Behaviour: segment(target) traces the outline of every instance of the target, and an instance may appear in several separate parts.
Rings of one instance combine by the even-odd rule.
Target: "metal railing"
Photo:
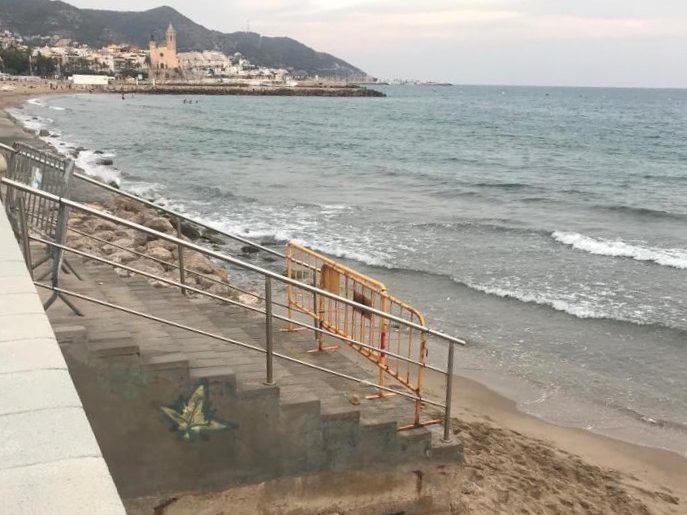
[[[48,289],[64,300],[64,296],[88,301],[226,342],[266,354],[266,382],[274,382],[273,359],[278,358],[305,366],[385,392],[392,393],[414,401],[417,406],[432,405],[444,409],[444,439],[450,439],[450,423],[452,382],[455,345],[465,345],[464,341],[428,327],[423,323],[415,322],[329,291],[274,272],[172,235],[161,232],[82,204],[4,177],[1,181],[7,188],[23,194],[11,196],[17,201],[9,207],[20,218],[26,218],[26,197],[36,196],[49,203],[59,212],[57,224],[67,226],[70,213],[79,212],[126,227],[177,246],[181,257],[186,252],[194,252],[238,268],[261,275],[265,282],[264,298],[266,306],[264,310],[221,295],[212,294],[183,282],[183,274],[179,281],[107,259],[103,257],[73,248],[63,242],[53,241],[48,237],[32,234],[32,228],[24,222],[21,231],[22,244],[26,250],[29,239],[55,250],[56,263],[62,263],[65,251],[176,287],[183,291],[188,291],[264,315],[266,344],[264,349],[208,332],[100,300],[61,287],[58,282],[59,268],[54,269],[53,282],[49,285],[36,281],[37,286]],[[447,369],[442,369],[389,350],[384,354],[419,368],[433,370],[446,376],[446,391],[443,403],[419,394],[400,391],[381,384],[358,378],[316,365],[273,351],[274,332],[271,324],[275,319],[311,330],[316,334],[340,340],[375,352],[379,351],[378,347],[349,336],[339,334],[324,327],[314,327],[291,316],[281,315],[273,311],[273,305],[279,305],[273,298],[273,281],[287,287],[297,288],[319,298],[328,299],[341,306],[377,317],[389,324],[393,323],[408,330],[413,330],[426,337],[430,336],[438,338],[448,343]],[[179,268],[184,269],[181,261]]]

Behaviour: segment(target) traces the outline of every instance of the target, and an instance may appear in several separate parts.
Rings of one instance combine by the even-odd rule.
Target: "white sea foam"
[[[619,240],[611,240],[586,236],[578,233],[572,232],[554,231],[551,236],[557,241],[570,246],[576,249],[588,252],[592,254],[607,256],[631,258],[635,260],[653,262],[660,265],[682,269],[687,269],[687,249],[668,249],[630,244]]]
[[[37,132],[41,130],[50,128],[50,136],[39,138],[52,146],[56,152],[65,156],[72,157],[72,152],[77,148],[78,144],[62,137],[62,134],[54,129],[54,120],[47,117],[29,115],[19,110],[9,109],[8,113],[26,128]],[[76,166],[84,171],[86,175],[98,178],[104,182],[120,184],[121,180],[121,174],[116,168],[98,163],[101,158],[114,158],[114,154],[97,154],[91,150],[82,150],[75,160]],[[28,104],[41,107],[48,107],[59,111],[66,109],[58,106],[48,106],[38,98],[34,98],[27,101]]]
[[[511,298],[523,302],[532,303],[553,308],[553,309],[567,313],[582,319],[594,319],[611,318],[608,314],[599,309],[593,302],[588,300],[576,301],[568,300],[545,293],[537,293],[507,289],[502,287],[477,284],[468,284],[469,287],[478,291],[503,298]]]

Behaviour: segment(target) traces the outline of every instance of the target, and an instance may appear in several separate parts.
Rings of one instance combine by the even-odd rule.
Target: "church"
[[[149,47],[150,53],[150,66],[151,72],[156,73],[160,70],[174,70],[179,68],[179,62],[177,52],[176,32],[171,23],[170,23],[166,33],[165,45],[158,44],[155,40],[152,34]]]

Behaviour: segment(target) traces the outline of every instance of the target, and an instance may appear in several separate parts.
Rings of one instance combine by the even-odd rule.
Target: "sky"
[[[687,87],[687,0],[66,0],[79,7],[138,11],[166,4],[208,28],[229,32],[249,29],[267,36],[290,36],[318,50],[331,53],[377,77],[446,81],[464,84],[491,84],[644,87]]]

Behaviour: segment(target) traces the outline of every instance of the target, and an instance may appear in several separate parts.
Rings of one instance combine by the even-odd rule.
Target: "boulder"
[[[106,220],[95,218],[88,224],[91,232],[106,231],[115,231],[118,227],[116,224],[108,220]]]
[[[246,245],[246,246],[241,247],[241,252],[246,255],[255,254],[259,252],[259,249],[255,247],[250,245]]]
[[[258,300],[255,296],[243,293],[242,293],[238,295],[238,299],[237,299],[240,303],[253,306],[253,305],[257,305],[259,301]]]
[[[220,233],[211,229],[205,229],[202,234],[202,238],[214,244],[221,245],[225,243],[224,239]]]
[[[128,264],[138,259],[138,256],[130,252],[123,251],[119,250],[110,255],[109,259],[117,263]]]
[[[196,240],[201,237],[201,233],[195,225],[188,222],[184,221],[180,223],[181,227],[181,233],[185,236],[192,240]]]
[[[184,260],[185,268],[197,272],[205,274],[212,274],[215,270],[215,268],[207,257],[197,252],[189,252],[185,253]]]
[[[173,259],[172,253],[168,250],[160,246],[147,250],[147,255],[156,259],[163,260],[161,261],[171,262]]]
[[[148,242],[147,246],[148,252],[156,248],[162,248],[172,253],[177,249],[177,245],[174,243],[166,240],[160,239],[156,239]]]
[[[140,213],[144,208],[143,204],[133,199],[121,196],[115,196],[112,203],[115,209],[120,210],[127,212],[134,213]]]
[[[46,129],[40,129],[38,132],[38,136],[41,137],[46,137],[50,135],[50,132]]]
[[[145,223],[147,227],[156,231],[171,234],[175,233],[175,231],[169,220],[163,217],[155,217]]]
[[[111,166],[115,163],[113,163],[113,159],[108,157],[102,157],[104,158],[99,158],[95,161],[97,165],[107,166]]]
[[[116,237],[116,232],[111,230],[106,230],[102,231],[92,232],[92,235],[103,240],[110,242],[116,239],[122,239]]]

